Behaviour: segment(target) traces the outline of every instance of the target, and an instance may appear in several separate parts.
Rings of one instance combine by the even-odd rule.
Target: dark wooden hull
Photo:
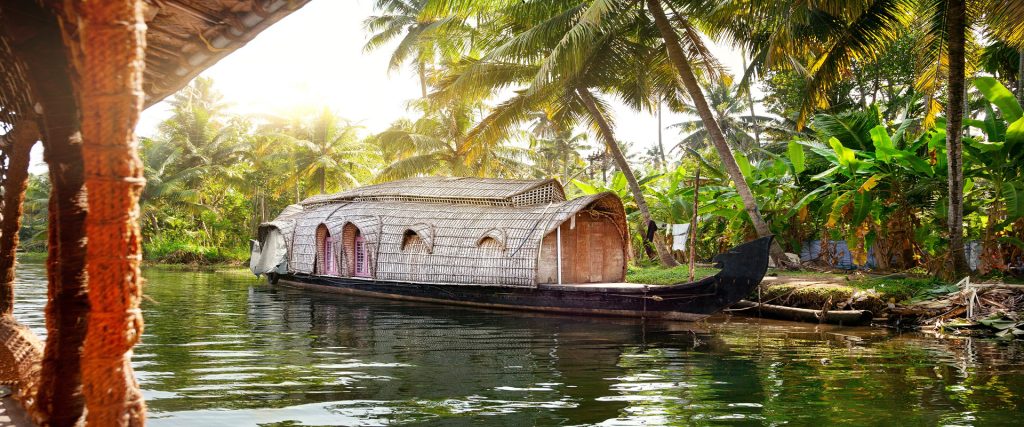
[[[582,315],[624,316],[658,318],[689,321],[699,320],[734,304],[749,295],[761,281],[767,269],[771,237],[755,240],[736,247],[715,257],[716,266],[722,269],[717,275],[694,282],[670,286],[623,286],[615,284],[563,285],[541,285],[535,288],[523,288],[482,285],[456,285],[417,283],[302,275],[287,275],[279,277],[279,285],[329,292],[406,300],[501,309],[540,311]]]

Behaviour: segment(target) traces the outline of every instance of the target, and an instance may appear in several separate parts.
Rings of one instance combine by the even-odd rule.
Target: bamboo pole
[[[693,282],[695,278],[695,260],[696,240],[698,216],[699,195],[700,181],[700,164],[698,163],[695,176],[694,187],[694,192],[693,213],[688,232],[689,241],[689,281]]]
[[[556,229],[556,249],[557,271],[557,279],[558,285],[563,285],[562,272],[562,249],[561,228],[560,224]]]

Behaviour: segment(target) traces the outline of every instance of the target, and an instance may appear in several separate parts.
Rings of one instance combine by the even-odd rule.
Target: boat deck
[[[656,288],[657,286],[641,283],[632,283],[621,282],[617,283],[589,283],[567,284],[539,284],[537,288],[547,290],[572,291],[607,292],[642,292],[650,288]]]

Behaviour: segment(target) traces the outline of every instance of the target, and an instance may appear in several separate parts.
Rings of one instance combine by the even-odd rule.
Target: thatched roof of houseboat
[[[565,201],[565,193],[560,183],[554,179],[536,180],[523,180],[484,178],[450,177],[419,177],[366,186],[333,194],[313,196],[301,202],[305,207],[324,203],[349,200],[406,201],[420,201],[452,203],[509,206],[519,206],[543,203]]]
[[[285,235],[289,252],[289,272],[311,274],[315,271],[317,247],[317,229],[324,225],[331,235],[341,235],[346,224],[355,225],[368,242],[373,277],[383,280],[442,283],[487,284],[522,287],[536,286],[541,246],[544,237],[577,215],[605,216],[614,223],[620,240],[611,245],[624,251],[622,257],[628,256],[628,233],[624,209],[618,197],[611,193],[596,194],[566,201],[562,187],[554,180],[513,180],[462,178],[414,178],[308,199],[302,203],[303,211],[298,214],[293,207],[273,221],[262,225],[261,235],[270,227],[278,228]],[[400,248],[409,232],[416,234],[427,247],[426,253],[411,255]],[[480,244],[491,238],[489,246]]]

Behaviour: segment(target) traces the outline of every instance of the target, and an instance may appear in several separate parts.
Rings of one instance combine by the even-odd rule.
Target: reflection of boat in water
[[[718,274],[696,281],[666,287],[624,282],[629,239],[623,206],[614,194],[604,193],[566,201],[562,187],[554,180],[519,181],[515,180],[447,178],[422,178],[369,186],[332,195],[318,196],[288,208],[278,218],[260,227],[260,242],[254,242],[251,266],[255,274],[267,274],[273,283],[321,291],[492,308],[580,314],[699,320],[744,298],[759,284],[767,268],[770,237],[751,241],[715,257]]]

